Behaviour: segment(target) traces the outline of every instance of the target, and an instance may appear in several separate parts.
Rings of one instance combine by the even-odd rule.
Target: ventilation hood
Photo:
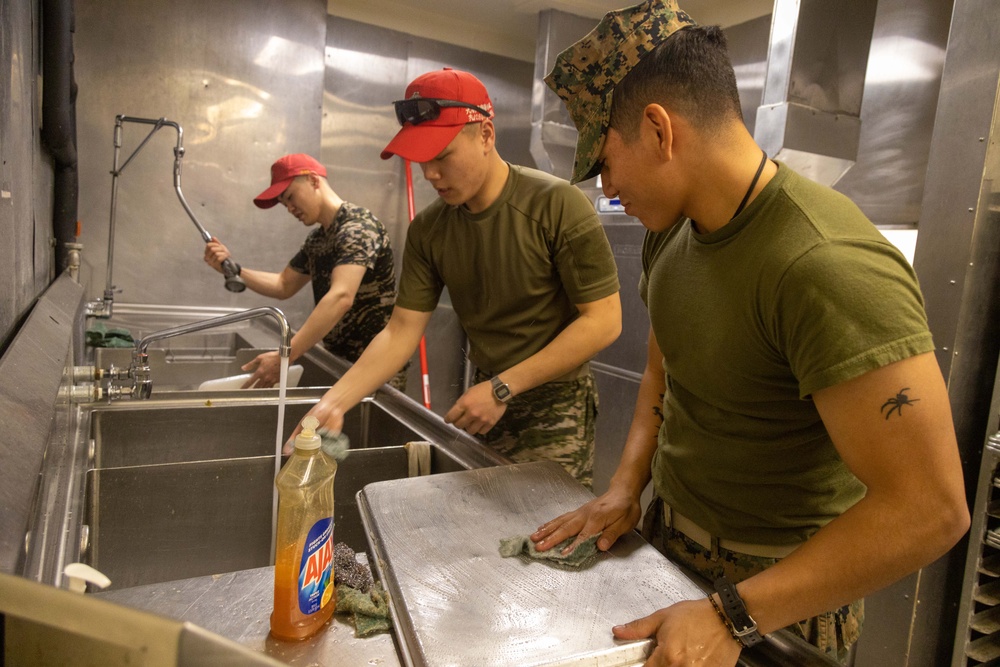
[[[539,11],[539,25],[533,81],[530,142],[529,149],[537,168],[568,180],[571,178],[577,138],[577,130],[562,100],[543,81],[561,52],[589,33],[597,23],[594,19],[583,17],[553,9]]]
[[[776,0],[773,11],[764,85],[755,123],[754,138],[770,157],[781,160],[801,174],[826,185],[833,185],[853,166],[857,158],[861,128],[860,111],[877,4],[875,0],[842,0],[833,4],[827,0]],[[566,179],[571,177],[577,131],[562,101],[543,82],[559,53],[594,29],[595,20],[553,9],[540,11],[532,95],[530,152],[538,168]]]
[[[857,158],[861,125],[860,114],[865,77],[876,12],[876,0],[844,0],[834,3],[823,0],[775,0],[762,100],[756,116],[754,138],[770,157],[783,161],[796,171],[822,184],[833,185],[852,167]]]

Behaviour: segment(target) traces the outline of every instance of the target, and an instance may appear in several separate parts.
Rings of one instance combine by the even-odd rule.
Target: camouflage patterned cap
[[[698,24],[677,6],[676,0],[648,0],[637,5],[608,13],[593,31],[559,55],[552,70],[545,79],[550,88],[563,99],[578,130],[578,136],[573,173],[571,182],[575,183],[597,176],[598,162],[609,121],[613,89],[647,53],[679,29]]]

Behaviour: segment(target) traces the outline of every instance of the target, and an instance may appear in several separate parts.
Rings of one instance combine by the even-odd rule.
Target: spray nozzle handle
[[[240,275],[241,271],[240,265],[228,258],[222,262],[222,268],[225,279],[225,286],[227,290],[238,293],[243,291],[247,288],[245,282]]]

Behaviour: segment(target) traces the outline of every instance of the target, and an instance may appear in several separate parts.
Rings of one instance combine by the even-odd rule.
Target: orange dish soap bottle
[[[303,429],[296,438],[294,452],[276,478],[278,493],[278,508],[274,584],[274,605],[270,620],[270,631],[275,638],[286,640],[303,640],[315,634],[332,616],[336,607],[333,565],[334,497],[334,480],[338,464],[321,450],[321,439],[316,433],[318,419],[308,415],[302,422]]]

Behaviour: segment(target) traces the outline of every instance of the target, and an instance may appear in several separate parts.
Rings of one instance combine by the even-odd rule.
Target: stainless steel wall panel
[[[616,341],[597,354],[592,365],[597,383],[599,398],[599,413],[596,425],[593,491],[599,494],[607,490],[610,479],[618,465],[631,422],[640,380],[646,364],[649,324],[647,311],[639,295],[638,286],[641,273],[641,248],[646,229],[637,219],[623,214],[601,214],[601,219],[618,267],[623,325],[622,332]],[[600,190],[583,189],[595,202],[601,195]],[[643,507],[650,498],[647,491]]]
[[[592,365],[596,381],[599,398],[598,415],[595,428],[595,455],[593,481],[593,492],[598,495],[608,490],[611,478],[618,466],[632,419],[641,378],[641,374],[606,365],[595,361]],[[642,506],[644,510],[651,498],[651,485],[642,496]]]
[[[381,29],[334,17],[328,17],[323,103],[321,154],[332,187],[344,198],[372,210],[388,229],[395,254],[398,275],[408,219],[405,176],[399,160],[382,161],[378,155],[399,128],[390,102],[401,97],[408,81],[408,42],[398,33],[394,35],[378,34]],[[413,165],[414,180],[420,179],[419,166]]]
[[[646,230],[639,220],[623,214],[603,214],[601,219],[618,267],[622,308],[623,330],[618,339],[595,356],[597,361],[610,366],[641,375],[646,364],[649,327],[648,313],[640,297],[638,287],[642,271],[641,258],[641,249]],[[587,194],[598,195],[598,190],[586,190]]]
[[[730,57],[736,76],[744,122],[751,134],[754,132],[757,109],[761,103],[767,67],[768,44],[772,18],[768,15],[726,28],[725,32]]]
[[[326,14],[323,0],[290,0],[279,4],[258,0],[224,0],[208,3],[193,0],[142,2],[82,0],[76,3],[77,21],[76,60],[79,86],[78,109],[82,235],[88,294],[98,296],[104,287],[112,162],[112,133],[116,114],[173,120],[185,128],[182,191],[202,224],[229,247],[239,264],[264,270],[281,271],[303,241],[307,230],[281,210],[260,211],[251,199],[269,183],[269,164],[286,152],[319,152]],[[179,203],[172,182],[174,136],[162,129],[120,176],[113,280],[124,292],[117,299],[130,302],[247,307],[275,302],[248,291],[238,295],[225,291],[220,277],[202,262],[202,239]],[[309,288],[281,306],[294,326],[299,326],[313,306]],[[149,130],[149,126],[125,125],[122,154],[129,155]]]
[[[50,282],[53,264],[51,244],[52,232],[52,191],[53,175],[51,161],[40,142],[39,125],[41,116],[39,83],[41,74],[38,36],[39,4],[30,0],[13,0],[0,4],[0,95],[0,231],[3,235],[0,244],[0,335],[0,351],[16,332],[16,327]]]

